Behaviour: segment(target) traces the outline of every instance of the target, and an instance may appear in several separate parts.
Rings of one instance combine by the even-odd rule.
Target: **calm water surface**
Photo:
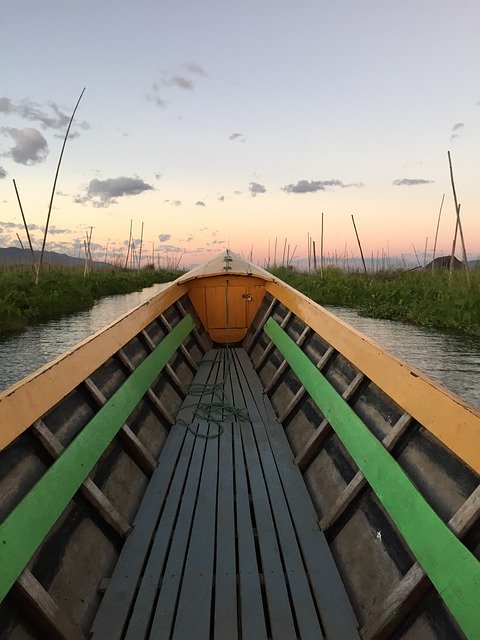
[[[27,328],[23,331],[0,341],[0,390],[5,389],[46,363],[58,356],[74,345],[83,340],[131,309],[152,297],[161,289],[162,285],[155,285],[138,292],[107,297],[100,300],[90,309],[68,317]]]
[[[480,406],[480,342],[478,338],[449,334],[390,321],[360,317],[355,311],[329,306],[330,311],[399,357],[475,406]],[[155,285],[142,291],[124,295],[112,296],[101,300],[91,309],[66,318],[31,327],[0,342],[0,390],[5,389],[84,339],[129,310],[153,296],[162,286]]]
[[[330,311],[404,361],[423,372],[430,378],[447,388],[474,406],[480,407],[480,338],[436,331],[392,321],[361,317],[353,310],[328,306]]]

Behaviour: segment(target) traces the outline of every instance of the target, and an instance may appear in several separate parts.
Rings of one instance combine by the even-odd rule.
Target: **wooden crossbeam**
[[[183,344],[180,346],[180,350],[191,370],[195,373],[198,369],[198,365],[192,357],[184,345]],[[172,326],[165,317],[164,314],[160,314],[159,319],[163,325],[167,330],[171,332]]]
[[[263,330],[263,326],[274,310],[276,305],[279,303],[274,297],[267,309],[265,313],[262,317],[255,331],[251,334],[250,339],[244,347],[249,354],[252,349],[254,344],[260,334]]]
[[[174,420],[172,415],[160,400],[153,390],[149,388],[146,395],[157,410],[166,420],[169,425],[170,426],[174,424]],[[120,349],[116,354],[127,369],[131,372],[133,372],[135,368],[131,361],[125,353],[123,349]]]
[[[302,386],[296,393],[287,406],[279,418],[279,422],[283,424],[291,414],[298,405],[306,393],[305,387]],[[332,356],[336,352],[332,347],[328,347],[328,348],[318,362],[316,366],[319,371],[322,371]]]
[[[192,334],[203,351],[205,353],[210,350],[212,344],[208,337],[205,340],[196,327],[193,328]],[[181,313],[182,317],[189,315],[187,311],[179,299],[174,306]]]
[[[388,638],[432,585],[419,563],[417,562],[411,568],[383,604],[382,610],[374,615],[374,620],[369,621],[362,629],[361,634],[362,638],[370,640],[380,640]],[[448,522],[448,527],[462,540],[480,517],[480,484]]]
[[[279,382],[281,378],[286,371],[288,367],[288,362],[284,359],[280,366],[275,374],[269,382],[265,387],[265,391],[268,395],[276,386]],[[304,329],[296,341],[297,346],[301,347],[305,342],[312,331],[307,325]]]
[[[79,488],[80,492],[88,501],[103,520],[109,525],[123,538],[127,536],[131,528],[128,522],[93,481],[88,476]],[[65,449],[56,437],[47,427],[42,420],[38,420],[32,427],[32,431],[54,460],[62,454]]]
[[[178,376],[169,363],[165,364],[165,371],[177,389],[180,391],[182,395],[186,395],[187,391],[186,387],[181,381]],[[140,332],[145,341],[150,351],[153,352],[157,346],[148,334],[145,329]]]
[[[66,615],[43,587],[27,568],[20,575],[16,581],[12,589],[12,593],[21,606],[44,633],[46,638],[51,638],[55,640],[85,640],[86,636]]]
[[[275,346],[272,340],[265,349],[263,353],[257,362],[254,366],[255,371],[259,371],[267,360],[270,354],[273,350]],[[280,328],[285,328],[288,323],[294,314],[289,310],[283,319],[280,324]]]
[[[154,471],[157,465],[154,458],[126,423],[125,422],[118,432],[118,436],[121,442],[134,461],[145,474],[150,477]],[[90,378],[86,378],[84,382],[86,387],[99,406],[106,405],[107,399]]]
[[[303,473],[317,454],[325,439],[332,429],[327,419],[324,419],[314,432],[306,444],[304,448],[295,458],[295,462]],[[358,372],[352,381],[341,395],[342,398],[347,401],[352,397],[364,379],[364,375]]]
[[[326,531],[336,522],[367,483],[365,478],[361,471],[358,471],[354,478],[350,481],[327,514],[321,519],[320,524],[322,530]],[[387,450],[391,451],[406,432],[412,422],[411,416],[405,412],[398,420],[386,436],[383,438],[382,443]]]

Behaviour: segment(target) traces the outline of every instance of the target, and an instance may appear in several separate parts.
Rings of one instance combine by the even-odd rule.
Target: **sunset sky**
[[[359,254],[350,214],[354,216],[366,256],[383,252],[412,261],[414,244],[422,260],[427,236],[430,256],[442,194],[446,194],[436,253],[450,254],[455,220],[446,150],[451,151],[468,255],[476,259],[480,254],[480,5],[477,0],[406,0],[400,1],[226,0],[81,0],[3,0],[0,32],[3,55],[0,82],[0,246],[18,246],[17,233],[26,241],[12,182],[15,178],[36,247],[40,247],[54,174],[68,120],[82,88],[86,87],[67,144],[57,186],[47,248],[76,255],[82,250],[86,229],[93,225],[92,247],[97,258],[125,251],[131,218],[137,245],[143,221],[146,253],[154,246],[161,256],[180,256],[185,267],[227,248],[249,255],[262,264],[278,238],[277,262],[286,237],[296,258],[306,257],[308,232],[319,243],[322,211],[326,254]]]

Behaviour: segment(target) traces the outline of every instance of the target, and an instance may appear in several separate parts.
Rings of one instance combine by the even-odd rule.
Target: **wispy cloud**
[[[246,140],[246,138],[244,134],[237,132],[235,132],[230,135],[228,139],[232,141],[236,141],[244,143]]]
[[[451,131],[450,141],[452,141],[460,136],[460,130],[464,128],[465,124],[463,122],[459,122],[455,124],[454,124]]]
[[[256,182],[250,182],[249,185],[249,189],[251,196],[252,197],[256,197],[258,194],[265,193],[267,190],[264,185],[261,184]]]
[[[0,113],[17,115],[24,119],[39,123],[42,128],[47,129],[65,129],[71,117],[55,102],[49,102],[48,105],[49,112],[37,103],[26,99],[15,102],[5,96],[0,99]],[[85,120],[77,125],[81,129],[86,130],[91,127]]]
[[[159,241],[161,242],[165,242],[171,239],[171,235],[169,234],[160,234],[158,237]]]
[[[201,201],[197,201],[196,203],[196,207],[197,206],[205,207],[205,205],[206,207],[205,202]]]
[[[293,193],[297,194],[302,193],[311,193],[320,191],[324,191],[328,189],[337,187],[342,188],[347,188],[354,187],[358,188],[363,187],[363,183],[345,183],[337,179],[332,179],[328,180],[299,180],[297,183],[284,186],[282,190],[288,193]]]
[[[118,204],[118,197],[138,195],[148,190],[153,190],[153,187],[138,177],[132,177],[121,176],[104,180],[95,179],[91,180],[83,195],[78,195],[74,198],[74,202],[84,204],[89,202],[95,207],[101,208],[108,207],[113,204]]]
[[[182,64],[182,69],[187,73],[176,73],[169,71],[165,71],[161,73],[159,79],[152,83],[151,91],[146,98],[164,110],[169,105],[164,96],[165,92],[169,92],[172,88],[190,92],[194,90],[195,84],[194,80],[191,76],[195,76],[195,79],[208,76],[207,72],[199,65],[193,62]]]
[[[434,183],[434,180],[421,179],[411,178],[405,178],[401,179],[397,179],[393,181],[393,185],[398,186],[414,186]]]
[[[2,179],[6,178],[7,174],[6,170],[1,166],[0,167],[0,179]]]
[[[49,152],[47,141],[37,129],[28,127],[28,128],[21,129],[6,127],[1,127],[2,135],[11,137],[15,143],[9,150],[1,155],[11,157],[16,163],[30,165],[36,164],[44,161]]]
[[[24,229],[23,223],[19,223],[9,222],[0,221],[0,229]],[[67,234],[72,233],[72,230],[67,228],[60,228],[53,225],[49,227],[49,234],[58,235]],[[35,231],[39,231],[44,233],[45,227],[34,224],[29,224],[28,227],[31,232]]]
[[[223,195],[219,195],[217,199],[222,203],[225,201],[225,196]]]

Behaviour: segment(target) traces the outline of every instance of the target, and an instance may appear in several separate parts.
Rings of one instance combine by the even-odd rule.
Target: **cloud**
[[[202,201],[197,201],[196,203],[196,207],[197,206],[205,207],[206,206],[204,202]]]
[[[209,246],[219,244],[225,244],[226,241],[224,240],[213,240],[212,242],[208,243],[207,242],[207,246]]]
[[[194,87],[194,83],[191,79],[176,75],[169,79],[164,82],[164,86],[172,86],[180,88],[185,90],[192,91]]]
[[[186,68],[188,72],[194,74],[205,77],[209,74],[199,65],[193,62],[188,62],[190,63],[185,63],[184,67]]]
[[[0,229],[24,229],[23,223],[17,223],[5,221],[0,221]],[[49,226],[49,234],[59,235],[72,233],[72,230],[67,228],[59,228],[53,225]],[[43,234],[45,230],[45,227],[34,224],[29,224],[28,227],[30,232],[39,231]]]
[[[65,129],[69,122],[71,116],[66,114],[56,102],[49,102],[48,105],[52,113],[47,113],[39,104],[26,99],[15,103],[10,99],[3,96],[0,100],[0,113],[17,115],[30,121],[39,122],[41,127],[45,129]],[[87,122],[83,121],[77,125],[84,130],[91,128]],[[77,133],[74,137],[79,136]]]
[[[400,186],[414,186],[434,183],[434,180],[420,179],[402,178],[404,179],[397,179],[393,181],[393,185]]]
[[[95,179],[91,180],[86,190],[84,195],[78,195],[74,198],[74,202],[84,204],[89,202],[95,207],[108,207],[113,204],[118,204],[118,197],[138,195],[149,190],[153,190],[153,186],[148,184],[138,177],[132,177],[121,176],[104,180]]]
[[[159,252],[164,253],[178,253],[183,251],[182,247],[171,245],[161,245],[158,249]]]
[[[162,173],[159,173],[159,172],[155,174],[155,178],[158,180],[161,179],[162,175]]]
[[[328,188],[333,187],[347,188],[351,187],[355,187],[359,188],[363,186],[363,183],[352,183],[346,184],[337,179],[332,179],[330,180],[301,180],[294,184],[289,184],[282,188],[283,191],[290,193],[311,193],[320,191],[324,191]]]
[[[7,174],[6,170],[1,166],[0,167],[0,179],[2,179],[6,178]]]
[[[459,133],[461,129],[465,127],[465,124],[461,122],[457,122],[459,123],[454,124],[452,128],[452,133],[450,137],[450,141],[452,141],[456,138],[458,138],[460,134]]]
[[[3,155],[12,157],[15,162],[20,164],[31,165],[44,161],[49,152],[47,141],[37,129],[31,128],[18,129],[7,127],[2,127],[1,131],[4,135],[9,136],[17,143],[7,152]]]
[[[161,242],[165,242],[171,239],[171,235],[169,234],[160,234],[158,237],[159,241]]]
[[[225,198],[225,196],[224,195],[220,195],[219,197],[218,195],[218,200],[222,203],[224,202]]]
[[[228,139],[232,141],[236,141],[244,143],[246,141],[246,137],[241,133],[237,132],[231,134]]]
[[[261,184],[256,182],[250,182],[249,185],[249,190],[251,194],[251,197],[255,197],[260,193],[264,193],[267,191],[264,185]]]

